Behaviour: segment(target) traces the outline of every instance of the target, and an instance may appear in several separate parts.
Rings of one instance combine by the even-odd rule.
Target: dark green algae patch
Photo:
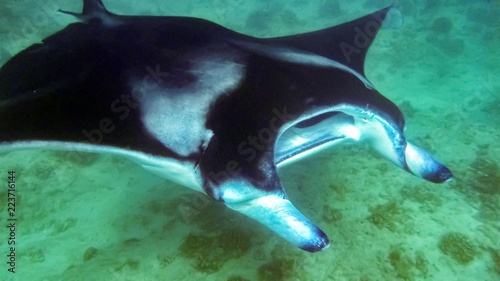
[[[183,243],[179,249],[182,256],[193,259],[194,263],[193,265],[196,270],[207,273],[213,273],[219,271],[226,262],[231,259],[235,259],[239,258],[249,250],[251,246],[251,237],[243,231],[238,229],[223,230],[220,235],[216,236],[190,234],[185,238]]]

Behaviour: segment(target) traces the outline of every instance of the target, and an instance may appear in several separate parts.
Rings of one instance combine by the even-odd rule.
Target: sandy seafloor
[[[367,57],[366,74],[379,91],[400,106],[406,117],[408,140],[426,148],[451,168],[455,175],[454,182],[438,185],[426,182],[399,169],[373,153],[363,144],[333,148],[281,170],[281,178],[293,203],[329,235],[333,245],[325,251],[313,254],[302,251],[287,243],[259,224],[187,189],[151,174],[129,160],[114,156],[89,154],[82,157],[70,152],[20,151],[1,154],[0,162],[0,225],[0,280],[363,280],[500,280],[500,81],[498,77],[500,69],[499,0],[465,1],[406,1],[398,1],[404,22],[402,26],[392,26],[382,29]],[[386,6],[390,1],[283,0],[259,1],[228,0],[140,1],[104,0],[109,10],[121,14],[189,15],[208,19],[249,35],[269,37],[316,30],[350,20]],[[81,0],[0,1],[0,63],[4,63],[10,56],[62,28],[75,19],[55,12],[59,8],[76,11],[81,9]],[[6,186],[8,170],[15,170],[17,177],[17,261],[15,275],[7,272]]]

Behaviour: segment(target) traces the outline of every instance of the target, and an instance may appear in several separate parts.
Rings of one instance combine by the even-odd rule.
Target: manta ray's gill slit
[[[347,114],[337,111],[330,111],[312,117],[302,121],[289,128],[282,133],[275,144],[274,151],[276,164],[281,166],[285,163],[291,163],[310,155],[314,154],[327,147],[337,144],[342,141],[347,140],[359,140],[359,132],[355,125],[354,118]]]
[[[296,128],[305,128],[313,126],[319,123],[328,118],[336,115],[340,113],[338,112],[327,112],[302,121],[296,124],[295,125]]]

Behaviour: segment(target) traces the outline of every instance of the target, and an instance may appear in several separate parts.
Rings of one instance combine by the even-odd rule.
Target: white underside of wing
[[[182,162],[172,158],[161,157],[136,151],[109,146],[88,144],[72,142],[46,141],[22,141],[16,142],[0,144],[0,152],[5,152],[17,150],[38,149],[59,150],[74,151],[86,153],[103,153],[116,155],[125,157],[137,163],[149,171],[157,175],[200,192],[202,191],[201,184],[201,180],[196,170],[194,163],[186,162]]]
[[[322,67],[333,68],[341,70],[351,74],[358,78],[369,90],[374,88],[370,81],[360,73],[349,67],[339,62],[313,53],[286,47],[272,46],[250,42],[245,42],[233,40],[232,43],[251,51],[277,60],[300,64]]]

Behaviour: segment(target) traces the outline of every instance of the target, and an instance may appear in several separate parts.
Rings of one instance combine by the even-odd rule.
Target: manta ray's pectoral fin
[[[364,63],[367,52],[377,34],[387,17],[397,17],[397,13],[391,13],[392,9],[397,10],[392,6],[390,6],[355,20],[332,27],[317,31],[289,36],[266,39],[264,40],[276,46],[283,46],[304,52],[310,53],[335,61],[352,69],[364,76]]]

